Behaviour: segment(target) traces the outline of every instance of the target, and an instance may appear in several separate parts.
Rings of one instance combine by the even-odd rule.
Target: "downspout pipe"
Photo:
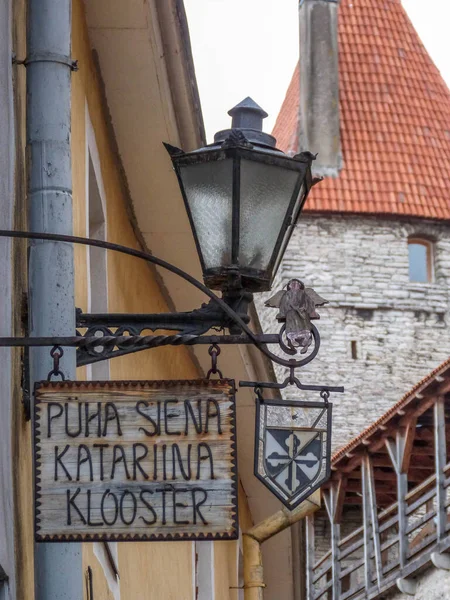
[[[244,585],[244,600],[263,600],[263,593],[265,586],[263,575],[263,569],[261,547],[262,543],[304,518],[316,512],[321,506],[321,501],[320,490],[317,490],[295,509],[291,511],[284,507],[280,510],[253,527],[243,534]]]
[[[27,57],[25,63],[27,70],[27,112],[28,214],[30,231],[72,235],[71,107],[71,80],[73,64],[71,58],[71,0],[28,0]],[[29,336],[46,336],[75,335],[74,270],[73,245],[35,239],[29,244]],[[56,544],[40,543],[35,545],[35,600],[80,600],[83,596],[83,586],[81,544]],[[31,383],[45,379],[52,368],[52,361],[48,349],[34,348],[30,351]],[[75,379],[76,365],[74,350],[66,350],[60,365],[67,379]]]

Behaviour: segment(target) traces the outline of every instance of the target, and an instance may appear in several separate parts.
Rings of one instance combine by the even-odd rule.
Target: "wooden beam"
[[[397,472],[398,469],[398,463],[397,450],[396,446],[395,441],[390,438],[386,438],[385,443],[387,451],[391,461],[392,465]]]
[[[406,565],[408,546],[408,541],[406,533],[407,526],[406,507],[405,497],[407,493],[407,474],[402,471],[404,452],[406,446],[405,439],[405,432],[403,428],[396,431],[395,441],[392,439],[386,439],[386,447],[393,464],[397,477],[397,491],[398,513],[398,534],[399,558],[400,568],[403,569]]]
[[[414,465],[410,467],[409,471],[414,470],[434,470],[435,466],[434,460],[429,459],[426,454],[424,455],[416,453],[413,447],[412,460]],[[376,468],[393,468],[392,462],[387,455],[383,456],[371,456],[372,465]]]
[[[416,439],[422,441],[434,441],[434,426],[432,422],[429,427],[421,427],[417,428],[417,432]],[[443,424],[445,432],[450,433],[450,424],[445,423],[445,420]]]
[[[419,455],[427,457],[433,457],[433,461],[435,453],[434,450],[434,445],[428,444],[426,444],[422,446],[417,444],[417,442],[416,442],[414,450],[417,456],[418,455]]]
[[[314,598],[314,586],[313,579],[314,575],[315,553],[315,547],[314,514],[306,516],[306,544],[307,548],[306,557],[306,580],[307,598],[310,599]]]
[[[378,451],[382,448],[383,448],[385,444],[385,440],[388,436],[388,432],[386,431],[381,435],[373,440],[371,445],[370,445],[368,449],[370,453],[374,453]]]
[[[429,458],[428,454],[416,453],[414,449],[412,458],[413,466],[409,469],[420,470],[428,470],[426,471],[434,470],[434,461]]]
[[[389,495],[393,495],[395,498],[395,485],[384,485],[377,482],[377,493],[385,493]],[[351,492],[362,493],[362,484],[356,481],[349,480],[346,487],[347,491]],[[362,477],[361,480],[362,482]]]
[[[361,505],[362,501],[362,497],[360,496],[347,496],[345,500],[345,504],[346,506],[353,505]]]
[[[450,380],[447,379],[446,382],[439,386],[438,390],[438,394],[441,396],[443,396],[450,391]]]
[[[416,403],[415,407],[412,411],[408,410],[407,415],[400,420],[400,425],[406,425],[409,418],[416,418],[420,416],[426,412],[434,403],[436,398],[434,395],[431,395],[422,399],[416,398]],[[410,406],[407,407],[410,409]]]
[[[336,523],[340,524],[341,522],[344,503],[346,492],[346,488],[347,480],[346,475],[342,474],[339,479],[337,483],[336,489],[335,510],[334,519]]]
[[[416,465],[414,468],[410,467],[408,474],[408,481],[417,484],[423,481],[427,476],[432,474],[433,470],[428,468],[424,469],[416,468]],[[412,460],[416,460],[414,456]]]
[[[408,540],[406,532],[407,527],[406,506],[405,497],[407,493],[407,475],[404,473],[398,473],[397,488],[398,516],[399,532],[398,530],[399,544],[399,556],[400,568],[404,569],[406,565],[408,549]]]
[[[379,454],[372,454],[371,459],[373,467],[386,467],[391,468],[393,467],[392,462],[389,457],[388,454],[384,453],[382,455],[378,453]]]
[[[338,470],[343,473],[348,473],[358,468],[361,463],[363,455],[362,453],[358,453],[345,464],[341,466],[338,467]]]
[[[377,493],[377,499],[378,505],[384,509],[388,507],[396,502],[396,495],[390,495],[383,493]],[[345,506],[360,506],[362,503],[362,495],[360,496],[347,496],[345,500]]]
[[[332,600],[340,600],[341,594],[341,581],[340,576],[341,568],[339,542],[340,538],[340,525],[336,523],[336,510],[338,503],[338,492],[337,485],[333,484],[329,490],[323,493],[323,496],[327,513],[330,521],[331,535],[332,572]]]
[[[434,406],[434,426],[435,448],[436,484],[437,511],[436,509],[437,523],[437,538],[439,543],[444,539],[447,524],[446,505],[445,507],[446,500],[445,477],[444,470],[447,458],[446,443],[445,412],[445,401],[443,396],[440,396]]]
[[[374,469],[374,474],[376,482],[391,482],[396,483],[396,475],[395,470],[390,471],[385,471],[380,468]],[[424,477],[423,471],[418,471],[414,469],[410,468],[407,474],[408,476],[408,481],[411,483],[419,483],[423,481]]]
[[[417,440],[426,441],[433,441],[434,439],[434,433],[432,428],[424,427],[419,427],[421,428],[417,428],[416,436]]]
[[[367,470],[365,467],[365,460],[361,468],[362,474],[362,495],[364,538],[364,569],[365,589],[367,594],[371,587],[372,576],[371,561],[372,550],[370,518],[370,506],[368,486],[367,475]]]
[[[377,581],[378,589],[381,588],[383,574],[382,571],[382,564],[381,549],[377,507],[376,498],[376,483],[375,483],[373,467],[369,456],[367,456],[365,460],[365,468],[367,476],[367,481],[371,519],[372,531],[372,536],[377,576]]]
[[[402,473],[407,473],[409,468],[412,450],[416,433],[417,418],[412,418],[406,426],[402,429],[403,445],[404,443],[401,465],[400,469]]]
[[[375,469],[375,475],[378,480],[382,482],[385,481],[396,481],[396,476],[394,471],[391,466],[392,471],[384,471],[380,468]],[[362,477],[362,468],[361,471],[349,473],[347,476],[348,478],[348,482],[357,482],[361,481]]]

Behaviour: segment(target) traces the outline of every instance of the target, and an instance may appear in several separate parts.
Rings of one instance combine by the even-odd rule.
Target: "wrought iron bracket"
[[[85,328],[93,335],[105,329],[117,328],[116,335],[120,335],[124,332],[128,332],[133,335],[139,335],[145,330],[155,331],[160,330],[178,331],[182,335],[202,335],[211,329],[222,330],[227,329],[234,334],[240,334],[243,330],[211,299],[209,303],[205,303],[199,308],[189,312],[171,313],[145,314],[99,313],[83,313],[80,308],[76,309],[76,328]],[[248,324],[250,320],[248,316],[248,308],[253,298],[253,294],[239,290],[237,293],[224,295],[223,299],[230,308],[241,318],[244,323]]]
[[[320,336],[313,324],[311,331],[316,345],[310,355],[298,360],[288,360],[276,355],[267,348],[267,344],[278,344],[286,353],[295,354],[295,349],[289,350],[282,342],[282,333],[274,335],[258,335],[248,327],[247,309],[253,297],[248,291],[232,287],[220,298],[206,286],[181,269],[149,253],[106,241],[61,234],[7,230],[0,230],[0,237],[5,237],[66,243],[97,247],[131,256],[151,263],[177,275],[205,294],[211,301],[196,310],[187,313],[158,315],[100,315],[106,318],[104,325],[98,322],[99,315],[86,315],[78,314],[78,319],[88,330],[84,335],[77,331],[77,337],[0,337],[0,347],[70,346],[78,348],[77,365],[83,365],[145,349],[166,345],[223,344],[253,344],[267,357],[279,365],[291,368],[299,368],[312,361],[317,354],[320,344]],[[166,329],[173,329],[181,332],[173,335],[142,336],[129,334],[135,332],[136,326],[154,330],[162,326]],[[212,336],[198,334],[212,327],[228,328],[230,335]],[[106,324],[110,318],[120,320],[123,316],[127,321],[127,325],[110,322],[111,328]],[[135,318],[137,322],[133,323],[128,322],[130,318]],[[90,328],[88,322],[91,318]]]
[[[82,366],[148,349],[170,345],[174,346],[183,345],[189,346],[198,345],[237,345],[241,344],[248,345],[255,343],[248,335],[207,335],[185,334],[163,335],[150,335],[146,336],[118,334],[119,329],[114,333],[105,327],[95,329],[101,336],[92,335],[92,329],[89,336],[80,336],[76,338],[66,338],[71,344],[66,343],[61,345],[77,345],[77,366]],[[263,334],[256,336],[258,344],[279,344],[279,334]]]
[[[284,389],[289,386],[295,385],[298,389],[306,391],[318,391],[328,396],[330,392],[344,393],[344,387],[340,386],[312,385],[306,384],[302,384],[300,380],[295,375],[295,361],[291,361],[292,363],[289,375],[282,383],[272,382],[263,382],[241,381],[239,383],[240,387],[253,387],[257,390],[264,389],[277,389],[279,390]]]
[[[253,387],[257,392],[261,389],[284,389],[289,385],[293,385],[295,384],[298,389],[304,391],[315,391],[328,394],[326,398],[327,399],[330,392],[339,393],[344,393],[344,387],[340,386],[315,385],[305,384],[301,383],[299,379],[295,377],[293,384],[288,377],[283,383],[265,382],[239,381],[239,387]],[[324,400],[326,399],[322,396]]]

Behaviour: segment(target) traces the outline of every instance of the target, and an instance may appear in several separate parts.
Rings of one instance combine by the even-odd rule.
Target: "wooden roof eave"
[[[164,48],[165,60],[178,127],[181,146],[186,152],[206,145],[206,137],[199,93],[197,83],[186,14],[183,0],[167,0],[155,5],[161,30],[162,44]]]
[[[332,460],[332,474],[329,481],[324,485],[325,490],[336,486],[344,490],[342,504],[360,504],[359,490],[361,475],[361,467],[364,457],[370,457],[374,472],[374,477],[377,484],[377,493],[384,497],[383,505],[389,504],[389,500],[395,500],[395,471],[388,448],[389,440],[394,440],[398,431],[403,430],[408,447],[404,460],[409,461],[414,453],[414,463],[402,465],[408,473],[409,482],[413,485],[419,484],[434,470],[434,462],[430,455],[434,453],[433,434],[427,421],[427,412],[434,404],[438,397],[444,396],[450,392],[450,359],[437,368],[420,382],[384,415],[348,444],[336,452]]]

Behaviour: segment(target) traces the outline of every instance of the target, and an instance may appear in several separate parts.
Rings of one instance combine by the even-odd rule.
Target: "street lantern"
[[[232,119],[232,128],[216,133],[213,144],[188,153],[167,144],[166,148],[171,156],[189,217],[202,267],[205,284],[211,289],[226,291],[239,288],[253,293],[269,290],[281,259],[312,183],[311,170],[312,155],[307,152],[289,157],[275,147],[276,139],[262,131],[262,121],[267,115],[251,98],[247,98],[228,112]]]

